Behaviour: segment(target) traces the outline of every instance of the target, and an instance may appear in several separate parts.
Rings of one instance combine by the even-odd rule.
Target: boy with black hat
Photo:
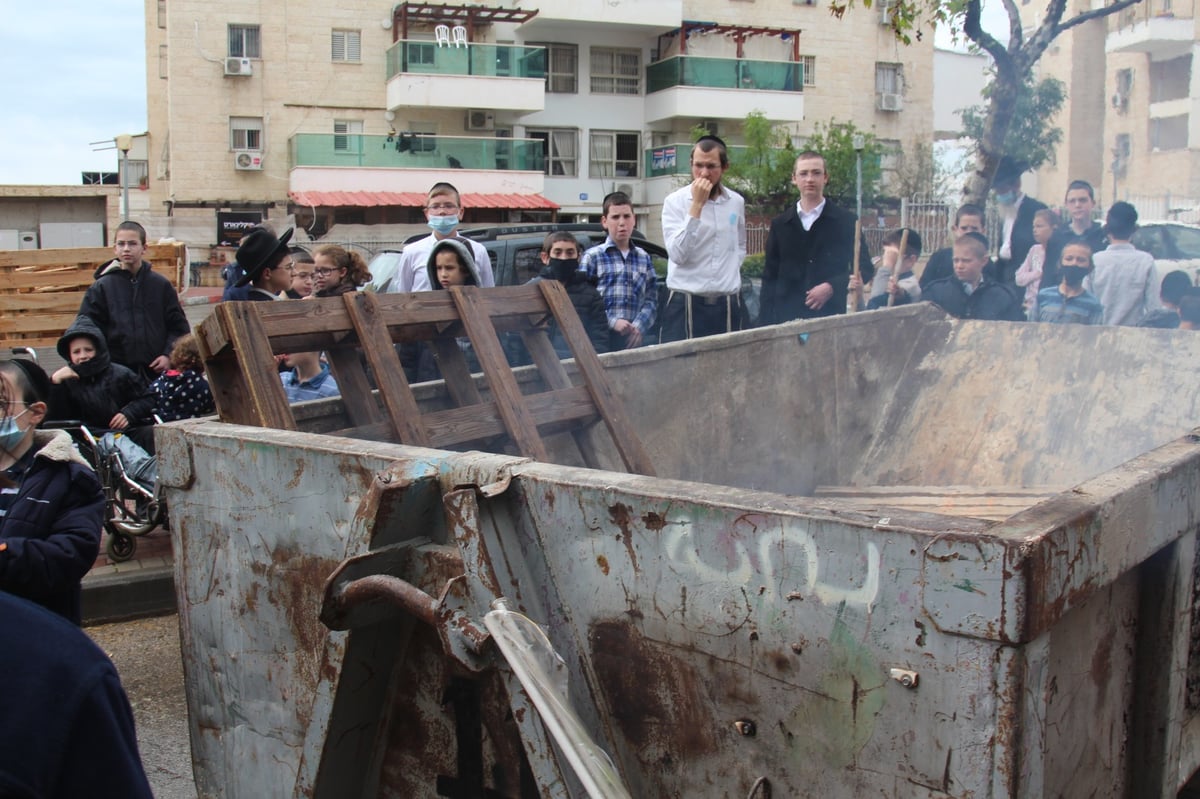
[[[281,299],[281,294],[291,287],[291,275],[293,267],[292,257],[289,252],[288,243],[294,231],[291,227],[278,237],[266,227],[258,226],[250,230],[243,238],[236,254],[236,261],[245,273],[235,284],[238,288],[247,284],[251,286],[247,299],[253,301],[270,301]]]

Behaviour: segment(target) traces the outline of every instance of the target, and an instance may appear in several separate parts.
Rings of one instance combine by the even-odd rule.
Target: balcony
[[[752,111],[761,111],[770,120],[776,122],[803,120],[803,65],[798,62],[786,62],[688,56],[676,56],[653,63],[647,67],[646,120],[652,122],[679,117],[743,119]]]
[[[300,133],[292,136],[289,143],[290,190],[297,191],[395,191],[397,184],[424,186],[446,179],[453,173],[452,180],[461,191],[523,193],[540,193],[543,189],[543,142],[538,139],[446,136],[400,133],[394,136],[355,134],[324,134]],[[395,170],[409,170],[400,177]]]
[[[1150,16],[1145,10],[1134,6],[1117,15],[1117,20],[1107,35],[1105,45],[1106,53],[1136,53],[1149,55],[1155,61],[1175,58],[1190,53],[1194,39],[1194,21],[1191,17],[1179,18],[1168,15]]]
[[[582,28],[603,28],[608,31],[626,34],[647,34],[662,33],[678,28],[684,16],[683,0],[640,0],[632,11],[617,14],[609,0],[515,0],[513,7],[537,10],[537,15],[525,22],[519,29],[526,39],[554,35],[567,31],[577,32]]]
[[[393,110],[408,106],[443,108],[472,108],[510,110],[523,113],[543,110],[546,63],[546,48],[492,44],[440,45],[430,41],[401,40],[387,50],[387,107]]]

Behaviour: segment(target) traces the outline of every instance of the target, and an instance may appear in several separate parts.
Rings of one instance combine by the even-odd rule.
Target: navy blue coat
[[[80,620],[81,580],[93,565],[98,555],[104,518],[104,496],[96,474],[74,447],[70,437],[65,431],[35,431],[33,445],[38,451],[6,516],[0,519],[0,542],[6,546],[0,553],[0,590],[27,598],[78,624]]]
[[[113,664],[83,631],[25,600],[0,592],[0,673],[4,674],[5,688],[0,697],[0,796],[46,799],[152,799],[152,794],[139,756],[132,711]]]

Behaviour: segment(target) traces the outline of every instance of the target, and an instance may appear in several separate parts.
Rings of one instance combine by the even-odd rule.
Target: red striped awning
[[[424,207],[427,194],[412,192],[360,192],[310,191],[290,193],[291,200],[299,205],[329,207],[358,207],[391,206]],[[559,210],[559,205],[538,194],[476,193],[462,193],[461,198],[462,208],[535,209]]]

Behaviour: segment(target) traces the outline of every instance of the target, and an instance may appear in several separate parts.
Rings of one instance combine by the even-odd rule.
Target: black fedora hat
[[[1018,180],[1025,172],[1029,171],[1029,165],[1025,162],[1016,160],[1006,155],[999,160],[993,179],[993,185],[998,184],[1003,185]]]
[[[236,261],[245,273],[235,285],[239,287],[249,284],[266,268],[277,263],[288,250],[288,243],[293,233],[294,228],[289,228],[278,238],[266,227],[259,226],[251,229],[242,239],[236,254]]]

